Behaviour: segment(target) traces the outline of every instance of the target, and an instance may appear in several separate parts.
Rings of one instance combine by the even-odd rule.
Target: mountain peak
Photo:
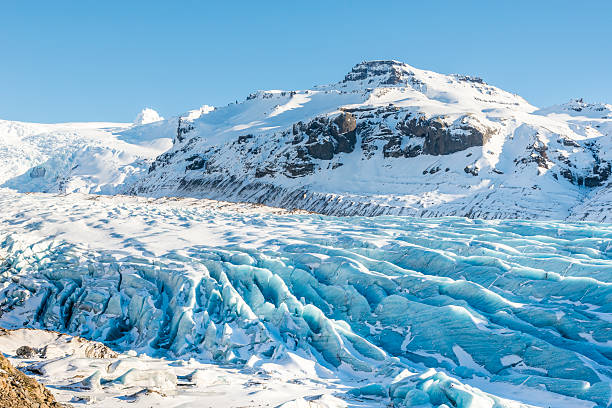
[[[386,84],[393,85],[403,82],[403,77],[407,74],[411,74],[411,66],[395,60],[373,60],[371,61],[365,61],[355,65],[349,73],[345,77],[343,82],[360,81],[366,80],[373,81],[375,80],[381,84]]]
[[[149,108],[144,108],[137,116],[134,122],[135,125],[142,125],[160,121],[165,119],[159,115],[158,112],[153,109]]]
[[[585,101],[582,97],[576,99],[572,99],[568,102],[562,104],[556,105],[541,109],[537,112],[540,114],[566,114],[572,116],[580,116],[592,118],[607,119],[612,119],[612,105],[603,103],[593,103]]]
[[[187,120],[191,121],[194,120],[215,110],[215,107],[209,105],[203,104],[199,109],[191,110],[185,113],[181,118]]]
[[[577,99],[573,99],[566,103],[561,105],[565,110],[580,113],[593,113],[597,115],[602,115],[602,117],[605,117],[611,113],[612,113],[612,105],[608,104],[600,103],[591,103],[586,101],[582,98]]]

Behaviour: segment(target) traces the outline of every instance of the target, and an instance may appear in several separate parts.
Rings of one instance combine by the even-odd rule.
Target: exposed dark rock
[[[323,160],[331,160],[335,154],[342,153],[351,153],[354,149],[356,142],[356,118],[350,113],[345,112],[341,114],[332,121],[324,117],[317,118],[305,125],[300,122],[294,126],[293,132],[295,136],[293,141],[299,141],[298,136],[302,133],[307,136],[306,147],[309,155],[313,158]]]
[[[402,138],[399,135],[394,137],[390,138],[388,142],[383,147],[383,154],[385,158],[389,157],[393,157],[395,158],[403,156],[403,152],[401,149]]]
[[[533,146],[533,152],[531,155],[532,159],[538,164],[538,167],[549,169],[549,159],[547,153],[547,149],[546,145],[542,144],[537,144]]]
[[[466,123],[461,123],[451,127],[441,118],[426,119],[423,117],[415,118],[408,114],[405,119],[397,124],[397,130],[403,135],[410,137],[416,137],[425,139],[422,150],[424,154],[435,155],[445,155],[461,151],[474,146],[482,146],[493,136],[493,131],[488,129],[482,131]]]
[[[293,178],[300,177],[314,173],[314,163],[295,163],[293,164],[287,164],[285,168],[285,174],[289,177]]]
[[[194,129],[193,125],[191,123],[182,121],[182,118],[179,118],[178,123],[177,130],[177,134],[176,141],[181,142],[182,142],[186,139],[185,134],[189,132]]]
[[[201,157],[196,155],[191,157],[186,160],[192,162],[184,168],[187,170],[199,170],[205,168],[206,164],[206,160],[205,159]]]
[[[457,80],[465,82],[470,82],[474,83],[483,84],[485,83],[482,78],[473,76],[454,74],[456,75],[453,75]]]
[[[612,164],[604,161],[600,161],[595,154],[595,159],[598,163],[592,168],[591,172],[584,174],[579,173],[577,169],[572,169],[573,165],[569,161],[565,160],[563,163],[569,167],[560,169],[559,174],[569,181],[573,184],[590,188],[601,186],[609,179],[612,174]]]
[[[540,141],[541,140],[537,140],[531,145],[527,146],[527,150],[530,156],[517,158],[513,160],[515,164],[516,163],[526,164],[531,163],[536,163],[539,168],[546,169],[550,169],[551,162],[548,156],[548,150],[547,145]],[[566,160],[566,164],[570,164]]]
[[[264,177],[268,175],[273,175],[275,174],[274,170],[268,168],[258,169],[260,168],[256,169],[255,176],[256,178],[260,178]]]
[[[350,113],[343,113],[336,117],[333,122],[338,126],[338,131],[340,134],[344,134],[348,132],[354,131],[356,128],[356,121],[355,117]]]
[[[28,359],[30,359],[38,356],[39,352],[38,350],[32,347],[26,345],[19,347],[16,351],[16,355],[21,358]]]
[[[325,140],[307,145],[308,152],[312,157],[316,159],[327,160],[331,160],[334,155],[334,143],[330,140]]]
[[[595,165],[593,169],[593,174],[585,177],[584,180],[584,185],[587,187],[595,187],[603,185],[605,181],[607,181],[612,173],[612,165],[609,163],[600,163]]]
[[[370,61],[361,63],[352,68],[352,69],[344,78],[343,82],[356,81],[360,81],[377,77],[382,77],[381,84],[390,85],[396,85],[404,82],[402,79],[402,72],[399,68],[403,65],[395,61],[388,60],[384,61]]]
[[[470,174],[471,174],[474,176],[478,176],[479,172],[479,168],[474,165],[469,165],[464,168],[464,172]]]
[[[244,143],[250,139],[254,138],[252,134],[246,134],[248,135],[243,135],[238,137],[237,142],[237,143],[241,144]]]
[[[393,136],[388,139],[388,141],[383,147],[383,154],[385,158],[391,157],[395,158],[402,157],[406,158],[415,157],[422,153],[422,148],[420,145],[416,145],[408,146],[402,149],[402,136]]]
[[[170,151],[172,152],[168,152],[164,153],[157,157],[155,161],[151,163],[151,164],[148,170],[148,174],[156,170],[157,168],[162,167],[170,163],[171,159],[178,153],[175,151]]]
[[[571,139],[565,138],[564,138],[559,141],[566,147],[570,146],[573,147],[578,147],[579,149],[580,145],[577,142]]]
[[[356,140],[356,118],[350,113],[344,113],[333,119],[338,128],[338,134],[332,133],[336,141],[336,144],[334,153],[350,153],[354,151]]]
[[[567,179],[569,181],[573,183],[575,183],[575,181],[574,177],[572,173],[569,169],[561,169],[560,171],[560,175]]]

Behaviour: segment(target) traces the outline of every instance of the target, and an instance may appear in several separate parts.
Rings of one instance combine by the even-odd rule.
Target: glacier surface
[[[72,195],[19,194],[0,190],[0,326],[55,330],[99,341],[118,351],[134,350],[156,358],[212,362],[256,369],[268,363],[295,364],[296,359],[312,362],[313,373],[351,386],[335,396],[351,406],[515,407],[524,406],[610,406],[612,367],[612,225],[586,222],[487,221],[448,217],[427,219],[388,216],[341,218],[277,210],[259,206],[190,200]],[[156,381],[168,388],[175,381],[165,373],[146,376],[128,371],[113,381]],[[284,406],[308,406],[316,402],[299,398]]]

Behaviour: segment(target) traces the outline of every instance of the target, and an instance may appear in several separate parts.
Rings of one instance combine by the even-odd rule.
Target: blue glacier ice
[[[155,255],[143,250],[141,256],[51,237],[31,244],[15,233],[0,232],[4,260],[0,265],[0,326],[52,329],[94,339],[118,349],[133,349],[152,355],[174,358],[195,358],[244,365],[254,355],[264,359],[284,359],[288,350],[313,360],[333,372],[366,381],[346,396],[372,398],[399,406],[498,407],[513,406],[486,390],[469,384],[509,384],[525,390],[543,390],[592,402],[597,407],[610,407],[612,389],[612,224],[518,221],[483,221],[460,218],[421,219],[400,217],[342,218],[307,215],[191,213],[182,214],[194,223],[223,222],[236,239],[232,245],[188,245]],[[266,238],[248,241],[250,231]]]

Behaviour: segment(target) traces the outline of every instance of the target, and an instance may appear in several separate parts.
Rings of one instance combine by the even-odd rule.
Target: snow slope
[[[153,384],[149,374],[128,373],[128,363],[114,374],[102,369],[107,364],[79,363],[78,375],[91,376],[99,369],[102,382],[101,407],[119,403],[148,384],[162,393],[167,379],[214,362],[236,370],[251,369],[263,380],[270,370],[279,372],[269,384],[278,392],[272,400],[305,407],[308,400],[288,402],[298,397],[331,393],[349,406],[517,407],[526,405],[565,407],[610,406],[612,353],[612,228],[609,224],[523,221],[486,221],[461,218],[355,217],[340,218],[210,201],[109,196],[20,194],[0,191],[0,308],[0,326],[52,329],[101,341],[120,353],[132,350],[150,356],[134,362],[136,370],[161,370]],[[283,384],[279,377],[304,381],[292,398],[278,396]],[[185,398],[154,400],[163,405],[186,403]],[[69,380],[42,376],[48,384],[65,384]],[[183,388],[195,398],[201,390],[197,384]],[[232,401],[232,387],[224,388],[226,401]],[[216,378],[222,368],[211,368]],[[315,391],[314,380],[324,391]]]

